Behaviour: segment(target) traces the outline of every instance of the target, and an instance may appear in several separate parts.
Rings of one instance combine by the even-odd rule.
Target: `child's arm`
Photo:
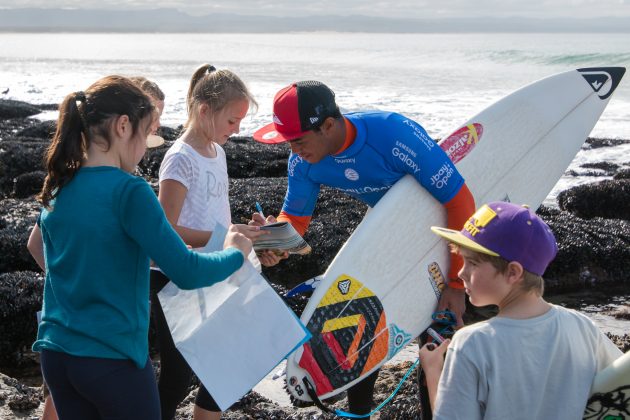
[[[27,243],[27,248],[34,259],[40,268],[44,271],[46,271],[44,254],[43,247],[43,241],[41,231],[37,223],[33,227]]]
[[[183,289],[191,289],[208,286],[225,279],[242,266],[245,257],[251,250],[251,241],[243,237],[235,242],[225,243],[223,251],[202,254],[189,250],[165,217],[163,210],[150,187],[144,180],[139,178],[124,185],[119,198],[120,202],[119,207],[121,224],[129,236],[134,240],[177,286]]]
[[[167,179],[160,182],[158,199],[170,224],[185,242],[194,248],[202,247],[207,244],[210,239],[212,232],[197,230],[177,225],[184,203],[188,190],[183,184],[175,180]]]
[[[427,343],[419,350],[419,357],[425,374],[432,412],[434,410],[439,380],[444,364],[444,356],[451,341],[447,339],[437,347],[436,347],[435,343]]]

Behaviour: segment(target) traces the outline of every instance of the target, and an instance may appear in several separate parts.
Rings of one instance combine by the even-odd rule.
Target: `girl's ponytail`
[[[38,198],[45,207],[50,207],[51,202],[63,187],[70,182],[80,168],[93,139],[98,138],[107,143],[106,147],[111,146],[111,119],[121,115],[127,115],[135,133],[141,120],[148,116],[154,117],[155,109],[149,97],[138,87],[125,77],[112,75],[102,78],[93,84],[84,92],[75,92],[67,95],[60,105],[57,128],[45,157],[45,165],[47,172],[43,188]]]
[[[45,156],[45,165],[47,173],[42,190],[38,197],[45,207],[49,207],[51,201],[57,194],[59,190],[71,180],[80,166],[85,154],[85,141],[83,137],[86,124],[79,108],[87,100],[84,92],[76,92],[67,95],[59,107],[59,117],[55,134]]]
[[[230,102],[236,100],[247,100],[251,106],[257,107],[257,103],[254,98],[240,78],[235,74],[229,70],[223,69],[218,70],[213,66],[209,64],[204,64],[195,71],[191,79],[187,95],[187,102],[188,120],[184,126],[188,127],[194,115],[195,108],[202,104],[207,104],[211,109],[213,113],[219,112]]]

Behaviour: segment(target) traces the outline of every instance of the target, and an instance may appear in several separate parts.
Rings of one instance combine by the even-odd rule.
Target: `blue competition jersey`
[[[397,113],[377,111],[351,113],[344,115],[357,129],[355,141],[339,155],[329,156],[314,164],[310,164],[296,154],[291,153],[288,163],[288,187],[282,211],[297,216],[311,216],[322,184],[335,188],[357,198],[372,207],[403,175],[410,174],[440,202],[445,203],[454,197],[464,183],[464,180],[446,154],[418,123]]]

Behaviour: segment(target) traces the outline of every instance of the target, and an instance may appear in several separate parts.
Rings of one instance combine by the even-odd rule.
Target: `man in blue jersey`
[[[310,222],[321,185],[326,185],[347,193],[372,207],[403,176],[410,174],[444,206],[447,212],[447,226],[459,231],[475,208],[474,200],[462,177],[445,153],[417,122],[397,113],[380,111],[353,112],[342,115],[336,103],[333,91],[321,82],[305,81],[292,84],[280,90],[274,98],[273,122],[255,132],[254,140],[269,144],[289,142],[292,152],[288,161],[288,187],[282,210],[277,220],[289,222],[303,235]],[[459,326],[463,325],[461,317],[465,309],[463,285],[456,275],[463,264],[457,255],[451,254],[448,286],[443,293],[438,309],[448,308],[456,314]],[[378,371],[348,390],[349,410],[357,415],[370,412],[372,394]],[[278,256],[272,252],[267,252],[260,257],[262,263],[268,266],[276,264],[288,255]],[[272,215],[265,220],[258,214],[253,214],[253,220],[257,225],[276,221]]]

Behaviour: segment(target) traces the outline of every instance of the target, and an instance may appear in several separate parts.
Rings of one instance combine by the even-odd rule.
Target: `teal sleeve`
[[[244,261],[242,252],[235,248],[229,248],[221,251],[205,254],[189,250],[181,238],[171,226],[166,217],[155,194],[143,179],[137,178],[124,184],[120,195],[119,214],[122,226],[127,233],[176,285],[182,289],[191,289],[209,286],[225,279],[241,267]]]

